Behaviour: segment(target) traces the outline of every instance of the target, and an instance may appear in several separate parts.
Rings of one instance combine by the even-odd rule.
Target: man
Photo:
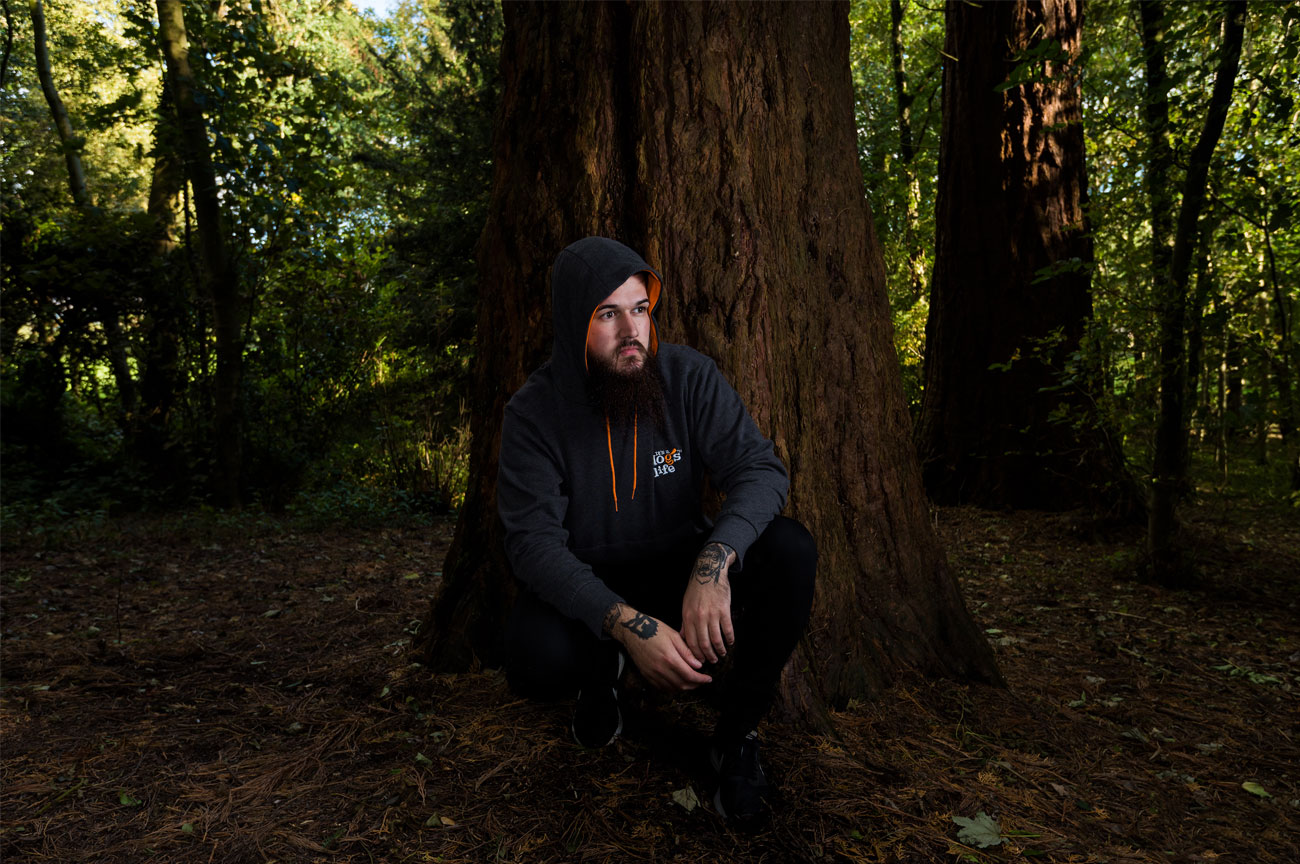
[[[507,641],[507,676],[514,690],[535,699],[578,697],[571,730],[580,746],[605,746],[623,730],[617,687],[628,657],[647,681],[666,692],[686,691],[711,683],[713,666],[735,649],[711,753],[719,781],[713,804],[724,817],[748,822],[766,815],[770,788],[759,759],[756,729],[771,704],[780,673],[807,624],[812,601],[816,551],[812,539],[799,523],[778,516],[789,484],[784,468],[713,361],[689,348],[659,343],[654,317],[661,295],[662,278],[638,254],[616,241],[591,236],[561,251],[552,270],[554,337],[552,359],[533,374],[507,405],[503,424],[497,495],[511,568],[524,586],[511,616]],[[726,497],[715,522],[701,510],[705,476]]]

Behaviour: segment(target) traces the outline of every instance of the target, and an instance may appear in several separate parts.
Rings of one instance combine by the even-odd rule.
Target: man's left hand
[[[700,552],[683,598],[681,636],[693,655],[700,660],[715,663],[724,656],[735,641],[731,613],[731,589],[727,572],[737,557],[734,550],[721,542],[711,542]]]

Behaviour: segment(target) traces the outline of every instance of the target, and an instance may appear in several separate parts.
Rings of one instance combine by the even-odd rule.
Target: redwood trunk
[[[586,234],[612,235],[642,252],[666,277],[661,331],[667,339],[693,345],[716,359],[792,471],[789,514],[809,525],[820,546],[819,588],[813,622],[787,677],[786,708],[810,711],[820,695],[834,704],[878,692],[903,669],[1000,682],[991,653],[968,614],[930,526],[895,358],[879,247],[873,234],[856,161],[846,5],[838,4],[507,4],[492,204],[480,247],[479,361],[473,400],[471,486],[424,638],[434,664],[444,668],[498,662],[512,582],[503,559],[493,496],[502,406],[528,373],[546,358],[550,337],[548,268],[561,247]]]
[[[936,217],[936,258],[926,339],[925,391],[916,436],[928,492],[940,502],[1053,509],[1083,505],[1131,512],[1137,505],[1113,440],[1101,427],[1085,390],[1099,377],[1075,354],[1092,311],[1089,269],[1093,253],[1084,211],[1086,186],[1080,93],[1075,68],[1081,23],[1080,0],[947,5],[944,79],[943,118]],[[1011,87],[1023,54],[1052,40],[1060,42],[1061,56],[1021,67],[1035,76]]]

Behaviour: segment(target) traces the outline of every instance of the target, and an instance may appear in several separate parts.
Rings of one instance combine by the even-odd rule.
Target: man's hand
[[[734,633],[731,615],[731,589],[727,572],[737,557],[735,551],[723,543],[713,542],[706,545],[699,555],[683,597],[682,618],[682,638],[694,657],[716,663],[723,657],[734,642]]]
[[[711,682],[712,678],[697,671],[702,664],[686,646],[679,633],[660,620],[636,611],[625,604],[619,603],[611,607],[604,620],[604,631],[622,644],[643,676],[654,686],[662,690],[689,690]]]

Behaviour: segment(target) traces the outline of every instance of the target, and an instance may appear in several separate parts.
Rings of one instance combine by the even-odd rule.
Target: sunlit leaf
[[[1263,798],[1271,798],[1272,796],[1263,786],[1256,782],[1252,781],[1246,781],[1241,784],[1241,788],[1253,795]]]

